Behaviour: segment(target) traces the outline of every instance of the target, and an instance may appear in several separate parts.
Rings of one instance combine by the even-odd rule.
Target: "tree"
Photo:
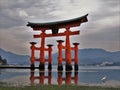
[[[0,55],[0,60],[1,62],[2,58]]]
[[[0,64],[2,65],[6,65],[7,64],[7,60],[2,58],[0,55]]]
[[[3,59],[3,65],[6,65],[7,64],[7,60],[5,59]]]

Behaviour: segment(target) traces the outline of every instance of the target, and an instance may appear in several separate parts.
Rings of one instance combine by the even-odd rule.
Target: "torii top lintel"
[[[80,26],[80,24],[88,21],[87,18],[88,14],[85,15],[77,18],[76,18],[68,20],[60,21],[45,23],[36,23],[28,22],[27,26],[29,26],[35,30],[47,29],[45,30],[50,29],[52,30],[52,34],[57,34],[59,29],[61,28],[72,27]]]

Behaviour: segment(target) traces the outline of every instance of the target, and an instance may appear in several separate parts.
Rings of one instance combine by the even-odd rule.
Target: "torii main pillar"
[[[69,35],[70,31],[70,27],[67,27],[66,30],[65,34],[66,32],[66,47],[64,48],[66,48],[65,52],[66,64],[66,70],[72,70],[72,66],[71,65],[72,61],[71,56],[72,58],[71,53],[71,49],[70,40],[70,36],[69,38],[70,34]]]

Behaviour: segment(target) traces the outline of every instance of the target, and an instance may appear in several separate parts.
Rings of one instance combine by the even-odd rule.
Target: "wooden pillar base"
[[[48,70],[52,70],[52,64],[50,62],[48,65]]]
[[[66,71],[71,71],[73,69],[72,66],[73,65],[66,64]]]
[[[31,64],[30,67],[31,70],[34,70],[35,68],[34,64]]]
[[[74,66],[74,70],[77,71],[79,70],[78,65],[79,64],[75,64]]]
[[[63,66],[62,65],[58,65],[57,71],[58,70],[59,71],[63,71]]]
[[[41,71],[45,70],[45,65],[44,64],[40,64],[39,66],[39,70],[43,70]]]

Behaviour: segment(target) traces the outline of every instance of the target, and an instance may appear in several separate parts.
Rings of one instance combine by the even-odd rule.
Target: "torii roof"
[[[80,24],[88,21],[87,18],[88,14],[85,15],[77,18],[76,18],[68,20],[60,21],[53,22],[43,23],[36,23],[28,22],[27,26],[30,26],[31,28],[35,28],[44,29],[42,28],[47,29],[52,29],[52,33],[54,34],[58,33],[58,29],[60,28],[73,27],[81,25]]]

